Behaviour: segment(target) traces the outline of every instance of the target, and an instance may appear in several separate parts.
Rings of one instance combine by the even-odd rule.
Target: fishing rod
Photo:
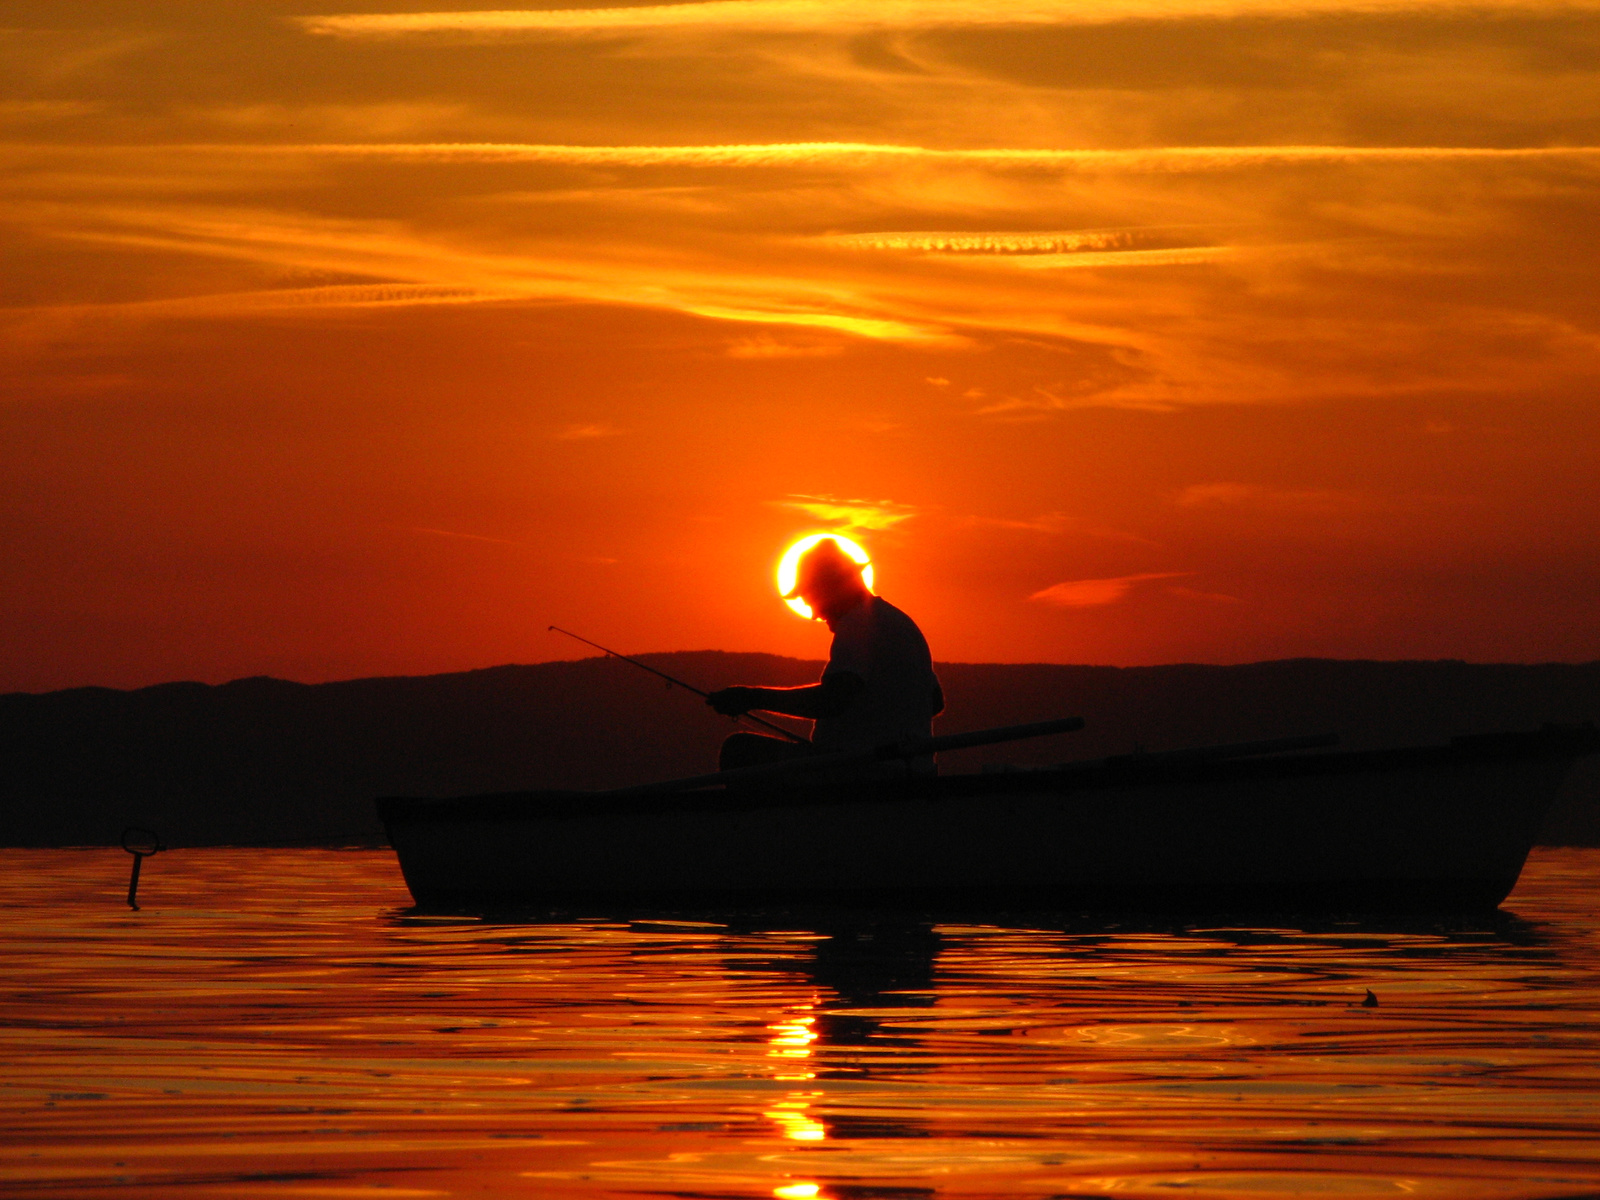
[[[710,694],[651,666],[616,652],[558,626],[550,625],[547,630],[561,633],[601,651],[607,655],[624,661],[666,680],[669,685],[675,685],[709,700]],[[771,730],[796,743],[810,745],[807,739],[781,726],[746,712],[742,718]]]

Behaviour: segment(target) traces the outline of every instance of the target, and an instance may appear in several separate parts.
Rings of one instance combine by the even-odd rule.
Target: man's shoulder
[[[832,627],[836,651],[840,645],[885,639],[924,641],[921,631],[909,615],[880,596],[871,595],[867,601],[844,614]]]
[[[912,618],[902,610],[880,597],[874,596],[872,608],[871,622],[876,636],[892,638],[925,646],[926,640],[920,629]]]
[[[871,607],[871,618],[875,621],[893,625],[908,626],[913,629],[917,628],[916,623],[908,614],[880,596],[873,595]]]

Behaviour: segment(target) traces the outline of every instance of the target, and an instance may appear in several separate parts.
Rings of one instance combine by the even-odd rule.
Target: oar
[[[1084,728],[1084,719],[1073,717],[927,738],[911,738],[870,748],[823,753],[681,779],[617,789],[599,794],[613,796],[629,796],[681,791],[817,771],[832,768],[921,757],[941,752],[1070,732]]]
[[[1154,752],[1111,756],[1103,759],[1067,763],[1044,769],[1073,771],[1096,770],[1110,766],[1195,761],[1217,761],[1307,749],[1327,748],[1339,744],[1340,734],[1328,733]]]
[[[1075,761],[1045,766],[1014,767],[1002,764],[994,769],[1002,773],[1036,773],[1047,772],[1053,775],[1091,774],[1109,769],[1150,766],[1172,763],[1222,761],[1308,749],[1331,748],[1340,742],[1340,734],[1328,733],[1151,752],[1142,751],[1096,759]]]
[[[600,650],[607,655],[621,660],[666,680],[669,685],[674,685],[709,700],[710,694],[651,666],[602,646],[590,640],[558,626],[550,625],[548,631],[560,633]],[[811,745],[808,739],[772,722],[747,712],[735,717],[735,721],[743,719],[772,730],[792,742],[804,745]]]

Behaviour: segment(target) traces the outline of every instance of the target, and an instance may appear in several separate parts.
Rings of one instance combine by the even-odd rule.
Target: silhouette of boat
[[[1075,909],[1349,911],[1490,909],[1508,896],[1563,779],[1576,758],[1600,751],[1600,732],[1590,725],[1458,738],[1444,746],[1248,757],[1251,747],[1131,755],[1046,768],[908,778],[842,778],[814,774],[705,786],[702,779],[614,792],[545,791],[446,798],[384,798],[377,805],[412,895],[423,908],[479,908],[603,901],[763,904],[803,901],[865,905]]]

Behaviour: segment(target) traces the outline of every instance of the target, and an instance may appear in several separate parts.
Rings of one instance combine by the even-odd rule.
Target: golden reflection
[[[814,1078],[813,1073],[803,1070],[812,1054],[812,1045],[817,1039],[818,1035],[814,1027],[816,1018],[810,1015],[792,1015],[766,1027],[771,1035],[768,1040],[768,1057],[799,1061],[782,1063],[786,1073],[779,1073],[776,1078],[783,1081],[802,1081]],[[793,1068],[803,1068],[796,1073]]]
[[[1600,1143],[1593,1101],[1600,1058],[1600,849],[1536,850],[1509,913],[1482,920],[1163,930],[1134,924],[1037,926],[877,923],[817,941],[808,982],[793,967],[807,933],[754,934],[669,922],[487,920],[407,915],[404,886],[387,852],[191,849],[158,858],[144,915],[119,912],[127,868],[98,851],[0,850],[0,905],[7,913],[7,1087],[0,1090],[0,1191],[7,1194],[231,1197],[287,1191],[264,1172],[304,1177],[288,1191],[350,1194],[423,1177],[441,1194],[741,1196],[825,1200],[848,1195],[1346,1197],[1412,1194],[1425,1200],[1526,1200],[1539,1195],[1600,1196]],[[312,1188],[334,1160],[344,1176]]]
[[[778,1126],[782,1137],[788,1140],[804,1142],[820,1142],[826,1140],[826,1126],[809,1113],[810,1106],[822,1093],[812,1092],[808,1093],[792,1093],[785,1100],[779,1101],[763,1114]]]
[[[810,1057],[810,1048],[818,1036],[814,1028],[815,1017],[795,1017],[788,1022],[767,1026],[774,1034],[768,1043],[776,1048],[770,1053],[786,1057]]]
[[[776,582],[780,596],[788,592],[795,586],[800,558],[817,543],[830,538],[856,563],[863,564],[862,579],[869,591],[873,588],[874,574],[869,555],[859,544],[844,535],[830,532],[809,535],[796,541],[784,552],[776,570]],[[811,608],[799,597],[785,599],[788,606],[799,615],[807,619],[813,616]]]
[[[804,1067],[813,1053],[813,1044],[817,1041],[816,1018],[807,1006],[798,1013],[787,1014],[768,1026],[768,1056],[782,1060],[785,1072],[795,1066]],[[796,1091],[777,1101],[763,1114],[777,1126],[782,1137],[789,1141],[820,1142],[826,1139],[826,1127],[808,1113],[812,1103],[821,1096],[821,1092],[802,1092]],[[802,1071],[797,1073],[779,1073],[776,1078],[782,1081],[801,1081],[815,1078],[812,1072]],[[792,1195],[815,1195],[815,1191]]]

